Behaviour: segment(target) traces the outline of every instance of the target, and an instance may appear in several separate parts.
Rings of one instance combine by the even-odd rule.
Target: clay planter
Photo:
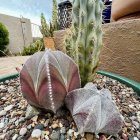
[[[116,21],[121,18],[126,16],[127,17],[129,15],[137,17],[138,15],[140,18],[140,0],[114,0],[112,4],[112,19]]]
[[[44,37],[43,39],[45,47],[46,48],[53,50],[57,50],[55,48],[54,38],[52,37]]]

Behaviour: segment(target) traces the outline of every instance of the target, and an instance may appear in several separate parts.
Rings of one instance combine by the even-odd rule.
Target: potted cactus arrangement
[[[72,3],[73,7],[72,12],[72,24],[69,32],[66,38],[64,47],[66,51],[64,52],[56,50],[48,49],[44,51],[38,52],[29,57],[22,67],[22,69],[16,68],[19,73],[19,77],[12,75],[11,78],[13,80],[9,80],[9,77],[0,78],[0,103],[1,107],[0,112],[0,139],[14,140],[18,139],[33,140],[110,140],[136,140],[140,139],[139,131],[140,113],[140,107],[139,103],[140,99],[135,93],[135,91],[139,93],[140,89],[140,85],[135,82],[135,89],[130,88],[120,83],[121,80],[105,76],[95,73],[98,66],[100,53],[103,46],[102,37],[102,11],[104,6],[102,0],[73,0]],[[127,80],[130,85],[130,80]]]
[[[45,17],[43,13],[41,15],[41,25],[40,30],[43,36],[43,40],[44,42],[45,48],[48,48],[52,50],[55,50],[55,45],[53,36],[53,32],[57,30],[58,28],[58,24],[57,19],[58,21],[57,6],[57,0],[53,0],[52,14],[52,18],[50,22],[48,23],[50,24],[47,23]]]
[[[106,89],[98,90],[96,86],[92,83],[94,79],[95,72],[99,62],[99,57],[102,46],[102,15],[103,5],[102,1],[86,0],[73,0],[72,24],[71,31],[66,42],[66,46],[67,54],[57,51],[46,50],[45,52],[39,52],[30,57],[25,64],[20,72],[20,78],[21,90],[25,99],[27,99],[28,103],[32,106],[39,110],[47,112],[57,113],[64,104],[70,112],[81,135],[86,132],[95,134],[97,138],[99,133],[103,133],[112,135],[116,135],[122,128],[123,122],[121,115],[112,99],[110,91]]]

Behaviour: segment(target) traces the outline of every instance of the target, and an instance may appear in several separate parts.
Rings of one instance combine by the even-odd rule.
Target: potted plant
[[[111,94],[106,88],[98,89],[97,86],[92,83],[94,79],[95,71],[98,65],[99,61],[99,57],[100,51],[102,47],[102,32],[101,28],[102,24],[102,14],[103,4],[101,1],[77,0],[73,0],[73,20],[71,32],[69,36],[69,40],[67,39],[68,46],[66,46],[68,56],[60,51],[55,51],[47,50],[44,52],[39,52],[30,57],[26,62],[20,72],[20,77],[21,91],[25,99],[27,99],[28,103],[37,109],[44,111],[42,112],[49,111],[54,113],[57,113],[60,108],[64,103],[69,110],[71,114],[68,116],[67,113],[63,114],[63,119],[67,116],[70,118],[72,116],[75,123],[69,122],[66,126],[73,126],[66,132],[65,130],[66,136],[68,132],[68,137],[63,135],[63,133],[60,137],[60,133],[56,135],[57,127],[63,127],[63,124],[48,127],[51,124],[46,122],[42,124],[47,123],[47,132],[51,127],[51,135],[47,134],[46,139],[62,139],[77,139],[76,136],[80,133],[82,136],[84,132],[90,133],[92,137],[88,135],[85,136],[87,140],[93,140],[95,136],[100,140],[104,140],[107,138],[103,134],[107,134],[111,135],[107,139],[111,140],[112,135],[117,135],[123,124],[124,123],[120,114],[115,104],[112,99]],[[40,138],[44,133],[40,129],[44,128],[36,127],[31,134],[32,138]],[[78,130],[78,134],[75,133],[75,129],[77,125]],[[126,134],[122,135],[123,139],[127,139]],[[36,122],[38,118],[33,118],[31,119]],[[122,133],[127,133],[125,128]],[[49,114],[45,117],[49,120]],[[84,135],[79,138],[83,140]],[[132,109],[133,105],[129,104]],[[52,123],[57,122],[52,120]],[[124,111],[129,113],[126,109]],[[94,137],[92,133],[95,133]],[[66,123],[63,121],[65,126]],[[88,12],[86,11],[88,8]]]
[[[133,15],[131,14],[139,13],[140,16],[140,1],[138,0],[129,0],[125,1],[119,0],[114,0],[112,4],[112,19],[116,21],[117,20],[128,15]]]
[[[103,89],[99,91],[96,86],[92,83],[95,77],[95,72],[99,62],[100,51],[103,45],[102,42],[102,19],[103,1],[74,0],[73,3],[73,9],[72,18],[73,20],[71,30],[67,40],[68,46],[66,46],[66,51],[67,55],[60,51],[56,51],[46,50],[46,52],[42,52],[34,54],[25,64],[22,69],[20,73],[20,77],[21,89],[23,95],[27,100],[29,104],[33,106],[42,110],[51,111],[52,113],[56,113],[64,103],[68,108],[74,120],[80,134],[87,132],[94,133],[96,137],[100,133],[105,133],[113,135],[117,134],[122,127],[123,121],[119,112],[116,106],[112,101],[111,94],[108,89]],[[115,117],[107,117],[112,115]],[[88,9],[86,12],[86,8]],[[104,117],[106,118],[104,121]],[[36,65],[33,64],[36,63]]]
[[[57,18],[58,20],[57,7],[57,0],[53,0],[52,16],[52,20],[48,23],[50,24],[47,23],[43,13],[41,15],[41,25],[40,30],[43,36],[43,40],[44,42],[45,48],[48,48],[52,50],[55,50],[55,45],[53,35],[54,31],[56,31],[58,27]]]

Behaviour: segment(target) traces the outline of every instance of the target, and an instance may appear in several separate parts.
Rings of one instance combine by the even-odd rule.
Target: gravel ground
[[[31,118],[25,118],[26,110],[28,105],[26,101],[22,96],[19,85],[19,78],[13,80],[2,82],[0,84],[0,139],[3,140],[60,140],[95,140],[92,134],[86,134],[82,136],[78,134],[78,132],[74,122],[70,115],[69,111],[65,109],[61,112],[54,116],[50,113],[42,114],[38,114]],[[120,133],[115,137],[101,134],[99,140],[140,140],[140,98],[134,93],[133,89],[129,88],[122,84],[105,76],[97,75],[96,82],[98,89],[105,88],[109,89],[112,93],[112,96],[125,120],[124,126]]]

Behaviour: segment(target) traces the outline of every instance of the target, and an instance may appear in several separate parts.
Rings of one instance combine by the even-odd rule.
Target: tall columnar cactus
[[[52,25],[54,28],[54,30],[57,30],[58,22],[58,5],[57,7],[58,3],[57,5],[57,0],[53,0],[52,3],[53,1],[52,12]]]
[[[82,85],[83,86],[88,82],[92,81],[94,77],[96,68],[97,68],[99,61],[99,57],[100,51],[103,45],[102,44],[102,18],[103,2],[100,0],[73,0],[72,20],[71,34],[71,38],[69,37],[70,38],[69,41],[67,39],[66,46],[67,54],[71,56],[79,66],[80,73]]]

